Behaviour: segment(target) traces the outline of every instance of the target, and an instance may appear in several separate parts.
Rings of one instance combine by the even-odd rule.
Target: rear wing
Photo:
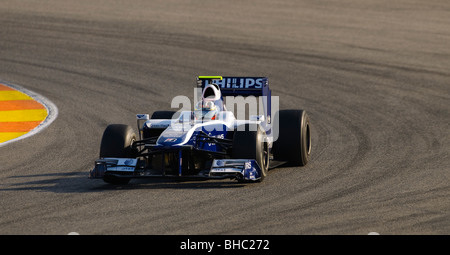
[[[220,89],[223,96],[264,96],[271,97],[271,92],[269,88],[268,81],[268,77],[233,77],[211,76],[199,76],[197,79],[197,85],[203,89],[209,84],[213,83],[218,85]]]
[[[265,120],[269,125],[271,121],[271,90],[269,89],[268,78],[266,77],[249,77],[207,76],[198,76],[197,81],[197,86],[202,88],[202,92],[207,85],[212,84],[217,84],[221,92],[222,96],[238,96],[249,97],[247,96],[263,97],[262,99],[264,112],[266,116]]]

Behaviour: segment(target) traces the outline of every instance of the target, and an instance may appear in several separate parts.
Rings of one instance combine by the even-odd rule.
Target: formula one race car
[[[305,166],[310,159],[311,149],[310,123],[307,113],[302,110],[276,110],[272,119],[272,98],[267,77],[239,77],[199,76],[196,81],[202,92],[201,99],[196,103],[193,111],[157,111],[152,114],[137,114],[139,137],[129,125],[117,124],[109,125],[104,131],[100,147],[100,159],[96,160],[94,169],[90,171],[89,177],[93,179],[102,178],[105,182],[113,184],[126,184],[133,178],[153,178],[214,179],[235,179],[240,182],[248,182],[261,181],[267,176],[269,169],[286,163],[295,166]],[[245,111],[247,102],[257,102],[246,99],[255,96],[259,101],[260,115],[249,116],[248,120],[237,120],[233,112],[227,110],[228,101],[238,98],[244,100],[244,105],[237,103],[237,111]]]

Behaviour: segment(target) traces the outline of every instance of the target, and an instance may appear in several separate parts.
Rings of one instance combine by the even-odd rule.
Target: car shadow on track
[[[86,172],[67,172],[65,173],[50,173],[46,174],[18,175],[6,178],[0,186],[0,191],[36,191],[60,193],[80,193],[99,192],[120,190],[159,189],[213,189],[236,188],[240,188],[252,185],[251,183],[245,184],[230,180],[217,180],[195,181],[185,181],[165,179],[132,179],[129,184],[123,185],[114,185],[106,183],[102,180],[94,180],[88,179]]]
[[[240,188],[246,185],[235,181],[216,181],[218,180],[210,181],[185,181],[165,179],[142,179],[140,180],[131,180],[129,184],[123,185],[114,185],[105,183],[101,180],[98,182],[99,186],[93,189],[110,190],[114,190],[127,189],[131,190],[136,189],[212,189],[235,188]]]

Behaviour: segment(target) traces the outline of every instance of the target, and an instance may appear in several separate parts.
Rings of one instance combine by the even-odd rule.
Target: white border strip
[[[9,83],[0,79],[0,83],[23,93],[29,96],[35,100],[43,105],[46,109],[48,114],[45,120],[36,127],[27,133],[23,135],[13,139],[0,143],[0,148],[8,144],[30,137],[38,133],[49,126],[58,116],[58,107],[45,97],[27,89],[21,86]]]

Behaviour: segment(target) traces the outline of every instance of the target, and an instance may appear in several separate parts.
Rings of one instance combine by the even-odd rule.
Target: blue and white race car
[[[130,125],[110,124],[104,131],[100,147],[100,158],[95,161],[95,166],[90,172],[89,177],[93,179],[100,178],[110,184],[126,184],[133,178],[156,178],[211,179],[235,179],[240,182],[260,182],[267,176],[269,169],[285,164],[296,166],[305,166],[310,159],[311,149],[310,123],[307,113],[302,110],[278,110],[273,114],[271,91],[266,77],[241,77],[199,76],[196,81],[202,92],[201,100],[196,103],[193,111],[157,111],[152,114],[137,114],[138,136]],[[228,111],[223,97],[227,100],[238,98],[245,99],[249,97],[262,98],[260,108],[263,114],[251,116],[247,119],[237,120],[233,111]],[[238,105],[238,110],[245,110],[245,105]]]

